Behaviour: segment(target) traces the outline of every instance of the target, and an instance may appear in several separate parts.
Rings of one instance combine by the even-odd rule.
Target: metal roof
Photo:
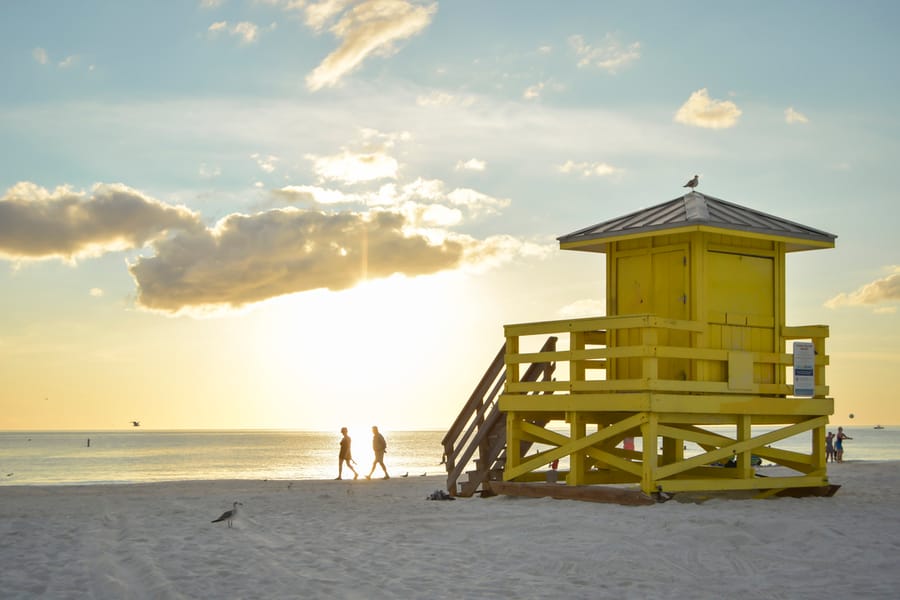
[[[676,229],[693,228],[712,228],[726,230],[730,233],[738,235],[742,232],[785,238],[787,252],[834,246],[835,235],[694,191],[673,200],[564,235],[558,238],[561,247],[583,250],[604,252],[608,242],[625,236]]]

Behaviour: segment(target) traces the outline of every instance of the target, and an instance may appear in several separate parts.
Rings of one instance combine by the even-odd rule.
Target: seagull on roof
[[[686,183],[683,187],[687,187],[692,189],[696,188],[699,184],[699,175],[695,174],[693,178]]]
[[[227,522],[227,526],[231,529],[233,520],[236,518],[238,511],[238,506],[242,506],[242,502],[234,501],[232,510],[225,511],[220,517],[210,522],[215,523],[225,521]]]

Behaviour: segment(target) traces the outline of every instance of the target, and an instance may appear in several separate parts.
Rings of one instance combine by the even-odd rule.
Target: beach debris
[[[663,503],[669,500],[675,496],[671,493],[664,492],[660,490],[652,493],[652,496],[657,503]]]
[[[699,184],[699,175],[695,174],[693,178],[686,183],[683,187],[687,187],[692,189],[696,188]]]
[[[231,529],[233,520],[236,518],[238,511],[237,507],[243,505],[241,502],[235,501],[231,510],[226,511],[219,517],[210,523],[215,523],[224,521],[227,522],[227,526]]]
[[[139,427],[141,422],[134,420],[130,422],[133,426],[134,427]]]
[[[433,491],[429,496],[426,497],[427,500],[455,500],[455,498],[445,491],[440,489]]]

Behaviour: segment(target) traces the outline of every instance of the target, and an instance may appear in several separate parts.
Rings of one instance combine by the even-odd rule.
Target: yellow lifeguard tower
[[[559,237],[560,249],[606,254],[606,317],[505,325],[505,344],[444,440],[450,492],[466,496],[476,492],[581,497],[614,492],[597,484],[632,484],[644,498],[680,492],[750,490],[760,495],[833,492],[826,471],[825,428],[834,406],[825,380],[827,325],[790,326],[785,319],[785,256],[790,252],[834,247],[834,235],[693,191],[680,198]],[[772,444],[798,436],[809,440],[808,453],[778,449]],[[762,460],[782,467],[760,477],[753,465]],[[467,482],[458,481],[465,467],[475,462]]]

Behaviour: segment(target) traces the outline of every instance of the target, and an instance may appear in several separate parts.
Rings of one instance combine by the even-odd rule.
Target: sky
[[[900,424],[900,240],[897,235],[900,143],[899,4],[893,1],[736,3],[353,0],[33,1],[4,3],[0,11],[0,336],[0,429],[126,429],[136,419],[149,429],[262,428],[322,430],[377,424],[383,429],[447,429],[503,342],[503,324],[606,314],[604,255],[560,250],[556,237],[682,196],[686,180],[699,173],[700,192],[837,235],[836,248],[788,254],[786,311],[789,325],[829,324],[827,379],[835,405],[834,424]]]

